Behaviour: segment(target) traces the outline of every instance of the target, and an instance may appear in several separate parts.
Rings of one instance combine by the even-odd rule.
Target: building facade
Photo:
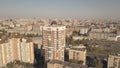
[[[80,26],[80,34],[87,34],[89,32],[90,28],[86,26]]]
[[[89,35],[90,39],[97,39],[99,40],[104,39],[109,39],[107,38],[115,35],[116,34],[105,32],[90,32]]]
[[[59,60],[64,61],[64,54],[65,40],[65,35],[66,37],[65,31],[66,27],[65,26],[55,25],[50,25],[48,26],[44,26],[43,29],[43,40],[42,44],[43,44],[44,53],[45,61],[50,60]]]
[[[24,62],[33,63],[34,61],[34,48],[32,40],[18,37],[19,36],[10,36],[12,37],[7,37],[1,40],[0,43],[0,66],[3,66],[10,62],[14,62],[12,61],[17,60]]]
[[[85,65],[86,63],[86,47],[84,46],[72,46],[69,50],[69,61],[77,61],[82,63],[82,65]]]
[[[108,61],[107,68],[120,68],[120,54],[115,54],[117,55],[109,55],[108,57]]]

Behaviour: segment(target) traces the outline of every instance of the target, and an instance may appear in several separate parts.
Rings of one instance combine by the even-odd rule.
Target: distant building
[[[89,39],[89,37],[87,36],[73,36],[72,38],[75,40],[80,40]]]
[[[54,60],[55,61],[49,61],[47,64],[47,68],[86,68],[86,67],[79,64],[67,62]]]
[[[103,32],[103,30],[99,28],[93,28],[92,27],[91,32]]]
[[[103,39],[108,39],[108,37],[116,35],[114,33],[102,32],[90,32],[89,35],[90,39],[100,39],[98,40]]]
[[[36,23],[38,24],[33,24],[33,28],[32,31],[39,32],[40,32],[40,28],[41,24]]]
[[[112,32],[109,30],[111,29],[107,27],[105,28],[100,27],[98,28],[92,28],[91,31],[94,32],[109,32],[107,33]]]
[[[115,41],[120,41],[120,35],[118,35],[117,37],[116,35]]]
[[[33,43],[31,39],[23,38],[22,37],[15,34],[8,37],[3,38],[5,39],[0,40],[0,66],[6,65],[6,64],[15,60],[19,60],[23,62],[33,63],[34,61],[34,50]]]
[[[70,46],[69,53],[69,61],[74,60],[81,62],[82,62],[83,65],[87,64],[86,63],[86,47],[84,46],[72,46],[71,48]]]
[[[89,32],[90,28],[86,26],[80,26],[80,34],[87,34]]]
[[[90,28],[91,27],[85,26],[81,25],[83,26],[78,25],[74,26],[72,24],[72,27],[73,31],[76,31],[80,33],[81,34],[87,34],[89,32]]]
[[[33,25],[31,24],[27,24],[26,23],[27,31],[31,31],[33,29]]]
[[[64,52],[65,42],[66,32],[65,31],[66,27],[65,26],[57,25],[58,24],[54,21],[50,24],[52,25],[44,26],[43,29],[43,45],[44,53],[45,61],[50,60],[59,60],[64,61]]]
[[[107,28],[107,27],[102,30],[105,32],[110,32],[110,28]]]
[[[113,41],[117,41],[117,40],[116,36],[112,37],[108,37],[108,39],[106,40]]]
[[[15,24],[16,27],[20,27],[22,25],[18,23]]]
[[[66,26],[66,36],[69,37],[73,34],[73,28],[70,26]]]
[[[108,61],[107,68],[120,68],[120,54],[115,54],[117,55],[109,55],[108,57]]]
[[[120,30],[117,30],[116,34],[117,32],[117,35],[120,35]]]

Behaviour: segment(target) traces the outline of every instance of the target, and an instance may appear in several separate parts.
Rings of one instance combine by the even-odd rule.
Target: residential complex
[[[35,59],[35,67],[38,66],[38,67],[38,68],[45,68],[43,67],[39,67],[40,66],[48,64],[47,65],[49,66],[46,67],[58,68],[56,67],[67,68],[78,68],[75,66],[87,66],[94,67],[98,65],[105,66],[105,63],[104,65],[103,61],[105,62],[107,58],[106,55],[110,52],[119,52],[120,45],[119,47],[120,41],[120,25],[119,20],[91,20],[93,19],[88,20],[80,19],[82,20],[72,19],[40,19],[34,18],[36,19],[18,19],[12,20],[6,19],[0,20],[0,39],[1,37],[0,44],[0,64],[1,66],[5,65],[10,62],[15,60],[19,60],[23,62],[32,63],[34,62],[34,57]],[[108,66],[115,67],[113,66],[118,66],[118,60],[116,60],[115,59],[115,63],[112,64],[112,62],[114,62],[109,56],[108,59]],[[23,37],[18,35],[19,34],[10,35],[13,33],[18,33],[23,35]],[[5,37],[3,36],[8,35],[10,36]],[[109,55],[113,57],[114,59],[113,55]],[[82,44],[84,45],[79,45]],[[64,50],[65,48],[65,52]]]
[[[12,34],[11,36],[7,36],[0,40],[0,66],[6,65],[6,64],[15,60],[18,60],[23,62],[34,63],[34,48],[33,43],[31,39],[24,38],[17,34]]]

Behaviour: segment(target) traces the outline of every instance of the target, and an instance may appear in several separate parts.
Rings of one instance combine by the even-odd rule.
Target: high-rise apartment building
[[[6,37],[0,40],[0,66],[6,65],[6,64],[15,60],[18,60],[24,62],[33,63],[34,61],[34,48],[33,43],[31,39],[23,38],[22,37],[17,35],[18,34],[14,34],[8,37]]]
[[[52,25],[44,26],[43,29],[43,45],[44,53],[45,61],[50,60],[57,60],[64,61],[64,54],[65,40],[65,35],[66,37],[65,31],[66,27],[64,26],[59,25],[54,21],[50,24]]]

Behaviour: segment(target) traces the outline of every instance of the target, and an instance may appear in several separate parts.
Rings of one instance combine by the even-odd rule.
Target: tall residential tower
[[[65,40],[66,32],[65,31],[66,27],[64,26],[58,25],[56,21],[53,21],[50,25],[46,26],[43,27],[43,45],[44,53],[45,61],[50,60],[57,60],[64,61],[64,54]]]

